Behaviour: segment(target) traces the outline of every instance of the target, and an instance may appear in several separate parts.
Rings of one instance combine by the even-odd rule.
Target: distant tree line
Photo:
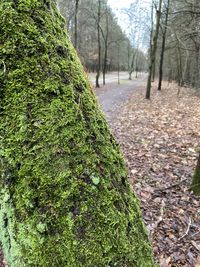
[[[200,87],[200,0],[171,0],[169,12],[169,22],[167,26],[166,47],[166,58],[164,68],[164,75],[170,80],[176,80],[180,86],[185,85],[189,85],[196,88]]]
[[[108,71],[122,70],[131,72],[136,71],[143,71],[146,67],[146,56],[138,47],[133,44],[120,27],[114,14],[106,0],[58,0],[59,7],[62,14],[66,19],[68,32],[72,41],[78,52],[82,62],[88,71],[95,72],[99,75],[100,70],[103,74],[105,84],[105,73]]]
[[[154,79],[155,75],[159,77],[158,90],[161,90],[162,80],[164,78],[170,82],[173,80],[177,82],[179,86],[189,86],[195,88],[200,88],[200,0],[152,0],[152,7],[153,11],[152,26],[151,43],[149,51],[149,78],[147,86],[146,98],[150,98],[150,93],[151,83]]]

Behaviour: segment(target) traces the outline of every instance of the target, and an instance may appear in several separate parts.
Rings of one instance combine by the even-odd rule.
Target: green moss
[[[193,176],[191,190],[192,190],[194,194],[199,195],[200,195],[200,152],[197,160],[197,163],[194,175]]]
[[[194,193],[194,194],[199,195],[200,195],[200,170],[197,169],[193,177],[191,189]]]
[[[1,188],[0,197],[0,241],[3,245],[4,253],[10,267],[47,267],[51,266],[72,267],[139,266],[143,267],[154,266],[151,250],[136,198],[131,191],[127,179],[127,175],[123,158],[115,141],[100,110],[84,71],[64,29],[65,22],[57,11],[55,1],[41,0],[21,0],[15,1],[1,0],[0,7],[0,27],[1,31],[0,52],[0,148],[0,169],[1,175],[0,184]]]

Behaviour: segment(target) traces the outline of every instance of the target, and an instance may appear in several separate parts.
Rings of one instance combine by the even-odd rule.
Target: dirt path
[[[96,94],[102,107],[102,108],[106,115],[108,120],[114,120],[118,115],[120,111],[124,105],[129,99],[135,89],[140,88],[144,88],[146,83],[146,79],[147,75],[143,74],[136,80],[131,80],[133,81],[122,79],[120,85],[119,85],[115,82],[109,82],[109,76],[108,79],[108,84],[99,88],[95,89]]]

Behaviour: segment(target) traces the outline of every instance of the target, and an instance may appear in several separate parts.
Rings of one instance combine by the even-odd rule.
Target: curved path
[[[104,86],[99,87],[101,88],[95,88],[95,92],[106,116],[109,121],[115,119],[125,103],[126,102],[127,102],[134,91],[135,89],[139,89],[140,87],[144,88],[146,84],[146,80],[147,76],[146,74],[142,74],[138,79],[130,81],[131,80],[125,80],[123,79],[119,85],[117,83],[109,82],[109,76],[108,79],[108,83]]]

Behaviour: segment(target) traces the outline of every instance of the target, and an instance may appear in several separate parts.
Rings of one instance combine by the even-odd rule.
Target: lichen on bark
[[[65,22],[58,12],[55,1],[45,0],[1,0],[0,7],[0,30],[1,34],[0,47],[0,172],[0,242],[3,246],[4,253],[10,267],[47,267],[51,266],[68,267],[134,266],[149,267],[154,266],[151,248],[149,244],[145,228],[141,218],[138,201],[132,192],[128,183],[124,160],[101,112],[83,69],[64,29]]]

